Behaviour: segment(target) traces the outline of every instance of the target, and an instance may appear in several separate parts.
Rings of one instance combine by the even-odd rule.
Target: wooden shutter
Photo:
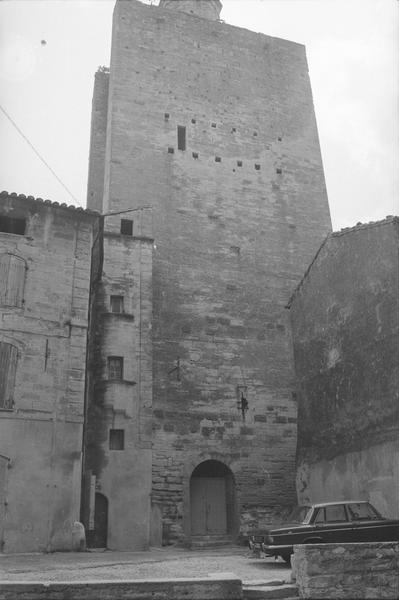
[[[26,266],[24,260],[16,255],[6,254],[0,257],[0,304],[7,306],[12,306],[21,307],[23,302]]]
[[[4,254],[0,256],[0,305],[6,305],[7,294],[8,286],[8,276],[9,270],[10,254]]]
[[[17,360],[17,348],[10,344],[4,342],[0,342],[0,408],[7,409],[12,409],[14,404],[13,397],[14,391]]]
[[[25,276],[25,261],[17,256],[11,255],[10,258],[8,278],[8,305],[20,307],[22,306],[24,288]]]

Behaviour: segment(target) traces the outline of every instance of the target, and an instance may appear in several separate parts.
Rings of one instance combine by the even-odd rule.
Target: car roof
[[[310,504],[309,506],[317,507],[321,507],[339,504],[355,504],[368,503],[368,501],[364,500],[338,500],[333,502],[315,503]]]

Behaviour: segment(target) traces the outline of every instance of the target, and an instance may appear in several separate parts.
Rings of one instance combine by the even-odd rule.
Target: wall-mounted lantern
[[[246,412],[247,412],[249,407],[247,397],[247,386],[237,386],[237,408],[241,413],[243,421],[245,422],[245,418]]]

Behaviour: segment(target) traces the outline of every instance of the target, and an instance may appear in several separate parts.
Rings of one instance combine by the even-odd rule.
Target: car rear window
[[[348,510],[349,514],[351,520],[363,520],[378,519],[381,517],[374,508],[368,503],[364,502],[365,503],[352,503],[347,505]]]

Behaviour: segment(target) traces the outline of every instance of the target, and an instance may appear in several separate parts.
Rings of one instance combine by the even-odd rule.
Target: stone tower
[[[160,8],[168,8],[182,11],[189,14],[213,20],[217,20],[219,19],[222,6],[221,0],[160,0],[159,5]]]
[[[109,265],[108,279],[142,300],[146,287],[135,291],[143,271],[138,265],[139,247],[154,235],[152,293],[152,483],[145,476],[149,467],[149,453],[140,464],[140,455],[124,450],[111,468],[106,438],[120,390],[109,401],[109,417],[98,407],[96,419],[90,431],[97,443],[89,465],[100,486],[112,467],[118,485],[104,491],[110,512],[115,504],[123,508],[123,531],[114,536],[114,547],[143,547],[144,533],[138,542],[133,534],[139,510],[147,524],[151,500],[153,542],[192,542],[205,536],[232,540],[252,526],[265,524],[275,514],[295,503],[296,403],[291,338],[285,304],[331,226],[317,131],[304,46],[219,22],[220,1],[163,1],[158,8],[134,0],[118,0],[114,12],[111,72],[96,76],[88,204],[101,202],[103,213],[118,213],[106,218],[105,232],[109,238],[103,259]],[[147,236],[136,230],[136,219],[119,213],[138,209],[144,205],[152,205],[153,233]],[[138,247],[135,257],[116,248],[126,242],[124,219],[134,219],[132,242]],[[135,414],[124,416],[126,447],[138,448],[139,435],[133,425]],[[131,347],[115,334],[112,348],[102,350],[132,360]],[[136,372],[149,379],[150,363],[136,363]],[[144,402],[144,415],[150,405],[138,392],[130,400],[140,406]],[[137,344],[139,329],[129,331],[132,344]],[[116,512],[107,526],[118,529]],[[133,316],[137,326],[141,317],[137,309]]]

